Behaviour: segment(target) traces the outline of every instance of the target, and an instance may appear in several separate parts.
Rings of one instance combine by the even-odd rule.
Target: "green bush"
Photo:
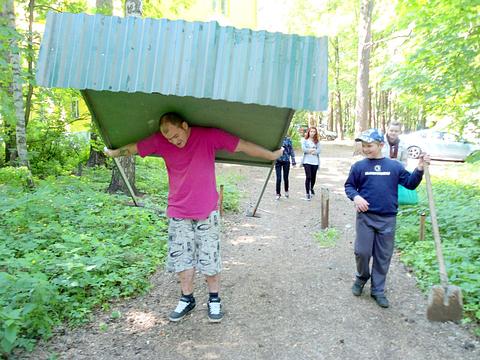
[[[69,176],[49,176],[37,181],[36,189],[26,191],[22,187],[26,169],[0,168],[0,352],[9,353],[16,347],[31,349],[38,338],[49,338],[55,326],[64,323],[72,326],[88,321],[93,309],[99,307],[107,309],[111,300],[143,293],[150,287],[149,276],[162,264],[166,252],[167,220],[158,210],[165,209],[168,185],[164,163],[160,158],[147,158],[137,160],[137,188],[147,194],[140,200],[147,206],[138,208],[124,205],[131,201],[125,195],[109,195],[105,191],[111,176],[111,171],[105,168],[85,170],[83,177]],[[237,210],[239,194],[234,185],[235,176],[226,176],[221,180],[225,185],[226,210]]]
[[[477,180],[478,166],[470,166],[466,164],[458,164],[458,173],[462,173],[464,177],[456,177],[456,181],[445,177],[433,180],[434,195],[444,257],[448,271],[449,281],[461,288],[464,298],[464,307],[467,317],[464,321],[471,321],[480,322],[480,275],[478,271],[480,267],[480,235],[478,231],[480,227],[480,186]],[[420,287],[428,292],[431,286],[440,283],[438,268],[430,220],[428,214],[428,205],[425,188],[421,187],[419,191],[419,205],[403,207],[398,215],[397,246],[401,253],[402,260],[414,269]],[[426,235],[425,241],[419,241],[419,216],[422,211],[427,212]]]

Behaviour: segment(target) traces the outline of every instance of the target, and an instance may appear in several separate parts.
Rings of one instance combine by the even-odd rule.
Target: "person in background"
[[[289,177],[290,165],[294,166],[296,165],[295,158],[295,154],[293,148],[292,141],[288,135],[284,137],[282,148],[283,146],[284,151],[281,157],[278,158],[275,163],[276,179],[276,200],[279,200],[281,197],[281,192],[282,170],[283,172],[284,187],[285,193],[285,197],[288,198],[289,196]]]
[[[396,222],[396,216],[398,209],[397,193],[399,183],[409,189],[415,189],[422,180],[424,165],[430,161],[429,155],[421,154],[417,167],[412,173],[408,172],[400,162],[385,157],[381,152],[385,142],[383,134],[376,129],[371,129],[364,132],[354,141],[361,142],[362,148],[365,158],[353,164],[345,184],[345,192],[348,198],[354,202],[357,211],[356,220],[356,237],[354,247],[354,251],[356,262],[356,279],[352,287],[353,295],[360,296],[367,281],[371,278],[371,296],[379,306],[385,308],[389,307],[389,302],[385,295],[385,283],[391,260],[393,254]],[[371,271],[370,270],[370,261],[373,256]]]
[[[408,160],[408,152],[407,148],[404,143],[400,140],[399,136],[402,132],[402,126],[400,122],[396,121],[393,121],[388,124],[384,145],[382,149],[382,153],[385,157],[396,160],[402,163],[406,168]]]
[[[138,154],[143,157],[154,154],[160,156],[164,159],[168,173],[169,185],[167,215],[169,219],[168,228],[168,248],[167,269],[178,274],[181,290],[181,296],[177,306],[169,315],[169,321],[177,322],[195,308],[196,303],[193,293],[194,278],[196,269],[205,276],[209,293],[208,308],[208,318],[210,322],[220,322],[224,316],[219,295],[221,265],[219,215],[217,210],[219,196],[216,189],[215,168],[215,154],[219,149],[231,152],[243,152],[248,155],[273,161],[282,155],[283,149],[271,151],[216,128],[190,127],[181,115],[171,112],[160,116],[159,131],[136,143],[132,143],[115,150],[105,149],[105,155],[112,157],[126,156]]]
[[[320,143],[318,139],[318,133],[316,127],[310,127],[306,133],[304,139],[302,139],[302,147],[303,155],[302,162],[306,176],[305,183],[306,196],[306,200],[310,201],[315,193],[314,187],[316,180],[316,176],[320,163],[319,157],[320,151]]]

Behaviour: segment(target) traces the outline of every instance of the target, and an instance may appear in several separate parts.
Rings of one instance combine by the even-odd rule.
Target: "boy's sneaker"
[[[221,302],[220,298],[213,298],[208,301],[208,312],[209,322],[220,322],[222,319],[224,314],[222,310]]]
[[[312,199],[311,195],[310,194],[306,194],[306,200],[309,201]]]
[[[312,188],[311,191],[311,195],[315,195],[315,192]]]
[[[360,296],[362,293],[363,289],[365,285],[365,283],[362,283],[357,280],[353,283],[352,290],[353,295],[358,296]]]
[[[285,192],[285,197],[288,198],[289,198],[289,192]]]
[[[182,296],[178,303],[176,308],[170,313],[169,318],[170,321],[175,322],[179,321],[184,317],[192,310],[196,307],[195,299],[192,301]]]
[[[385,295],[383,294],[371,294],[371,297],[376,301],[377,305],[378,305],[383,308],[388,308],[389,306],[389,302]]]
[[[281,195],[277,194],[275,200],[278,200],[276,201],[280,200]]]

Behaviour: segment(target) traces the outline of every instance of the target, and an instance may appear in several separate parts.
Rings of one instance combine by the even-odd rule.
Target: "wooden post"
[[[420,241],[424,241],[425,239],[425,222],[426,216],[425,212],[422,212],[420,216],[420,222],[419,239]]]
[[[328,188],[321,187],[321,229],[325,229],[329,227],[329,192]]]
[[[223,207],[224,188],[224,187],[223,183],[222,185],[220,185],[219,203],[219,209],[220,217],[223,217],[224,212]]]

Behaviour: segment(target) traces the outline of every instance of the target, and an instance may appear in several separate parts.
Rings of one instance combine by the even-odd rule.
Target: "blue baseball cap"
[[[359,137],[354,140],[356,141],[360,141],[364,142],[369,143],[375,142],[384,143],[384,137],[383,133],[379,130],[374,128],[372,128],[361,133]]]

